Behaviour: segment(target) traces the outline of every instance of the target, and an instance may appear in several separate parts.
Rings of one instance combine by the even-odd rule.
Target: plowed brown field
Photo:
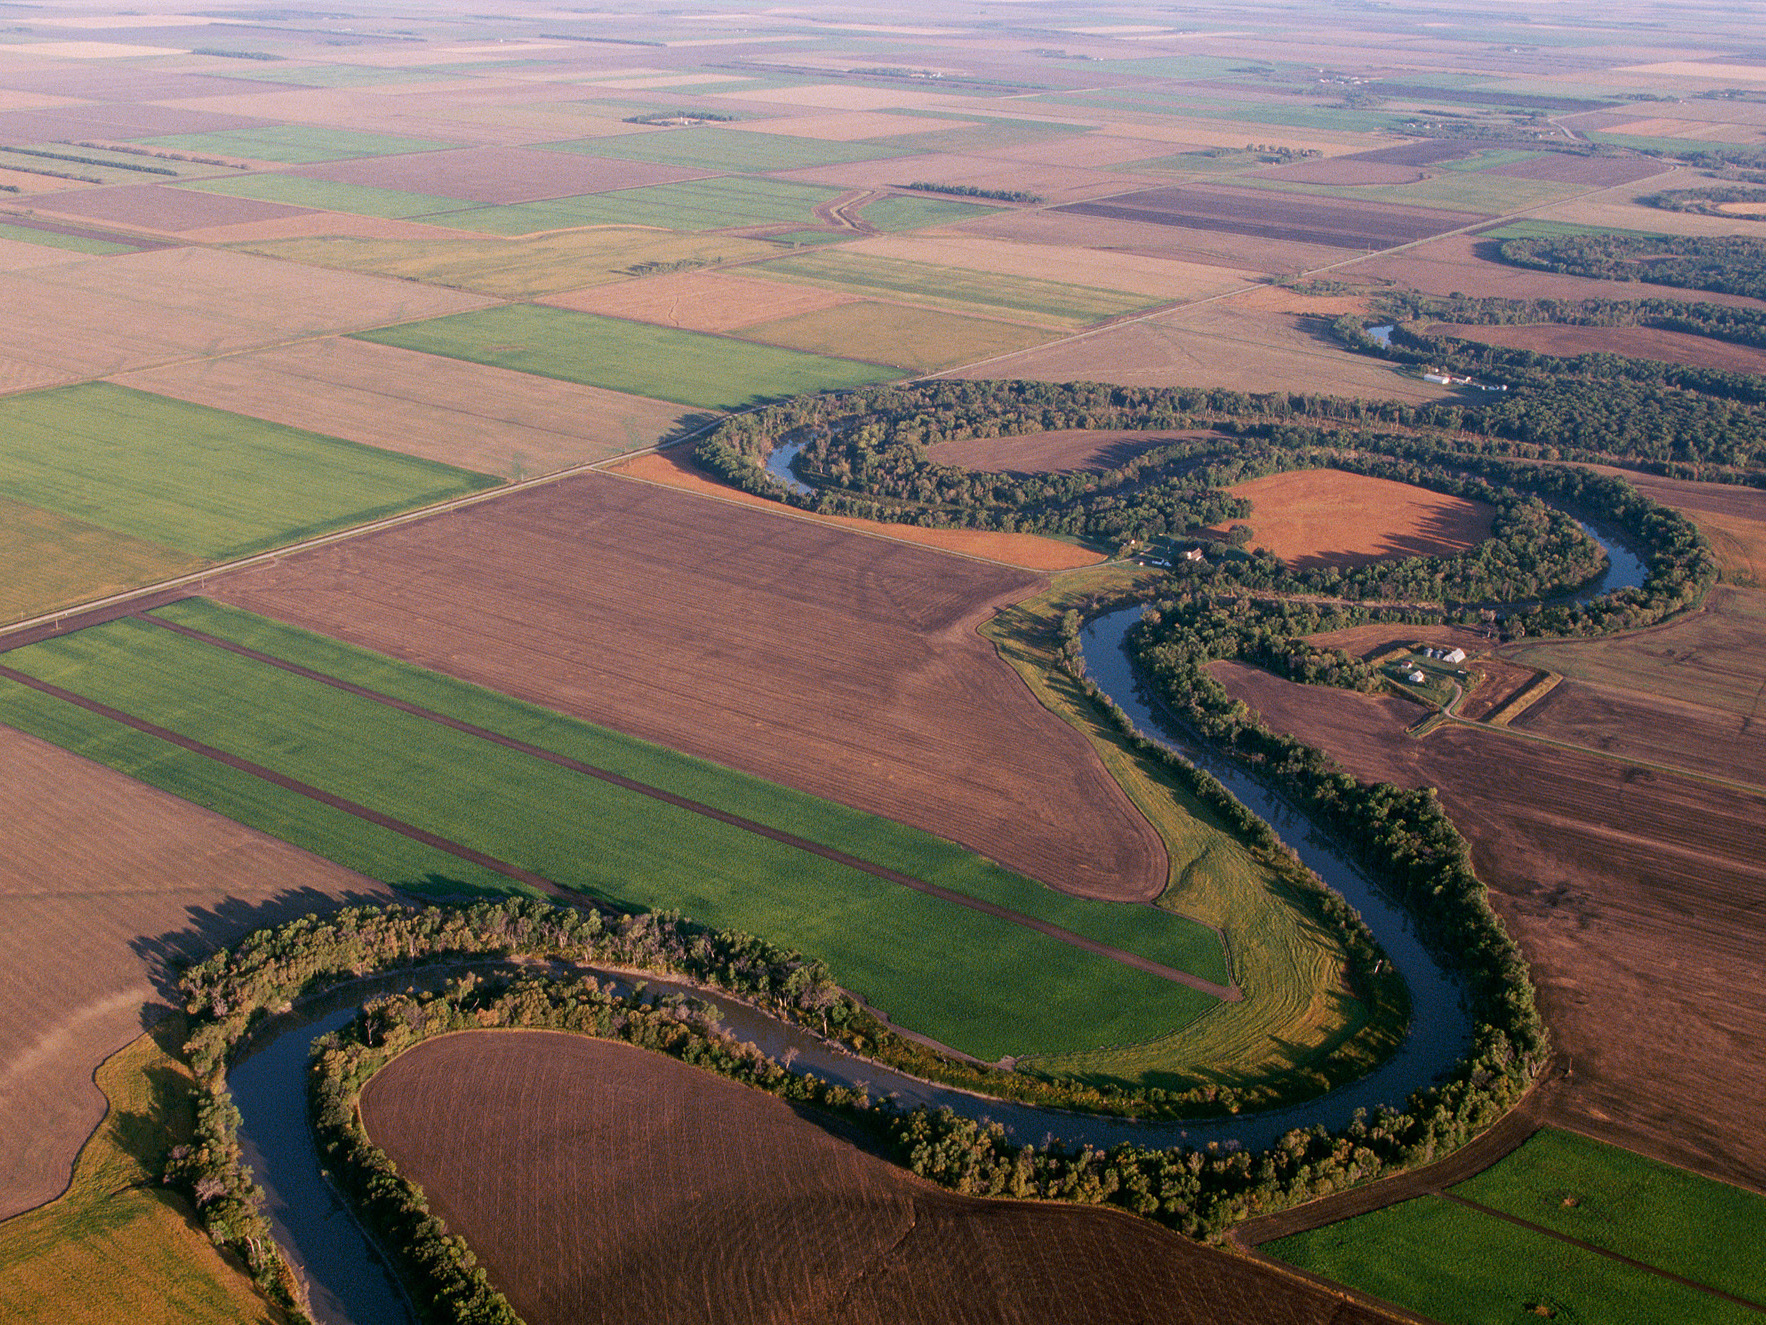
[[[1074,203],[1062,208],[1069,213],[1241,234],[1271,239],[1356,248],[1386,248],[1475,224],[1481,214],[1249,189],[1208,185],[1185,185],[1122,195],[1103,202]]]
[[[654,444],[684,417],[679,406],[485,365],[479,365],[348,338],[324,338],[226,358],[193,360],[119,376],[125,385],[503,477],[527,477]]]
[[[1593,327],[1554,325],[1473,326],[1437,323],[1429,328],[1436,333],[1494,345],[1520,348],[1544,354],[1567,356],[1604,353],[1753,374],[1766,374],[1766,350],[1685,333],[1642,327]]]
[[[44,212],[174,234],[195,230],[311,215],[312,209],[159,185],[133,185],[124,187],[74,191],[34,198],[33,205]]]
[[[452,1035],[426,1042],[384,1067],[363,1093],[363,1116],[371,1136],[425,1192],[433,1209],[472,1244],[496,1284],[530,1325],[607,1323],[817,1321],[896,1325],[1103,1320],[1164,1325],[1348,1325],[1385,1318],[1265,1267],[1194,1244],[1127,1214],[1095,1207],[973,1199],[941,1191],[861,1148],[816,1116],[737,1083],[627,1045],[548,1031],[487,1031]]]
[[[681,447],[638,457],[610,468],[610,472],[780,514],[792,515],[849,530],[1035,571],[1058,571],[1099,564],[1107,558],[1077,545],[1035,535],[960,529],[938,529],[837,516],[808,516],[764,497],[739,491],[709,477],[695,465]]]
[[[168,1006],[174,959],[201,956],[256,926],[340,904],[341,900],[384,901],[387,890],[361,876],[10,728],[0,727],[0,780],[6,790],[6,850],[0,853],[0,897],[7,921],[0,928],[0,1150],[0,1219],[55,1197],[66,1183],[76,1152],[103,1115],[105,1100],[92,1084],[92,1071]]]
[[[1514,727],[1649,763],[1658,763],[1766,786],[1766,724],[1752,716],[1612,686],[1565,680],[1514,720]]]
[[[964,235],[1000,237],[1053,246],[1089,247],[1270,274],[1286,275],[1335,263],[1353,255],[1348,249],[1205,230],[1153,224],[1149,222],[1074,215],[1052,210],[1012,210],[964,225]],[[1058,264],[1062,257],[1050,252],[1047,261]]]
[[[1567,1125],[1723,1179],[1760,1188],[1766,1168],[1766,1138],[1754,1102],[1766,1098],[1766,1065],[1757,1048],[1766,1038],[1766,1003],[1756,996],[1766,931],[1766,859],[1759,850],[1766,797],[1480,729],[1447,726],[1418,741],[1402,731],[1418,710],[1404,702],[1293,684],[1240,664],[1215,664],[1216,675],[1277,728],[1326,749],[1360,778],[1439,787],[1442,803],[1472,844],[1474,863],[1533,966],[1545,1016],[1573,1072],[1552,1112]]]
[[[591,474],[216,581],[218,598],[936,833],[1057,887],[1091,896],[1146,899],[1163,888],[1167,867],[1163,846],[1078,734],[1043,709],[973,630],[995,603],[1023,596],[1039,583],[1037,576],[620,478]]]
[[[1253,503],[1246,522],[1254,532],[1252,544],[1270,549],[1280,559],[1297,567],[1352,566],[1393,557],[1440,555],[1462,550],[1489,537],[1494,510],[1484,504],[1389,480],[1330,469],[1306,469],[1275,474],[1233,487],[1230,492]]]

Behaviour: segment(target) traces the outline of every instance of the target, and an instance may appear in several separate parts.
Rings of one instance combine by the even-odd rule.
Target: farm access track
[[[1043,934],[1074,947],[1228,1002],[1243,1001],[1237,986],[1220,985],[1010,909],[930,883],[769,826],[422,707],[263,652],[143,612],[132,615],[138,621],[281,670],[664,803],[881,879]],[[490,870],[571,903],[586,900],[549,879],[364,806],[9,667],[0,664],[0,676],[199,755]]]

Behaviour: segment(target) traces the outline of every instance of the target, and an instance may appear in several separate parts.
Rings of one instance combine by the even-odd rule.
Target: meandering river
[[[906,1107],[923,1104],[1001,1123],[1016,1140],[1110,1146],[1127,1140],[1153,1146],[1218,1142],[1227,1147],[1264,1148],[1294,1127],[1347,1124],[1357,1109],[1402,1105],[1411,1092],[1432,1083],[1458,1059],[1472,1029],[1460,981],[1423,946],[1406,911],[1384,897],[1350,861],[1283,800],[1235,765],[1194,742],[1156,711],[1135,674],[1123,642],[1142,609],[1133,607],[1098,618],[1087,627],[1082,641],[1087,671],[1145,733],[1207,769],[1271,826],[1304,862],[1355,905],[1407,982],[1413,1003],[1412,1023],[1400,1048],[1370,1075],[1300,1106],[1195,1123],[1146,1123],[1059,1112],[999,1101],[913,1079],[831,1048],[812,1035],[740,1003],[658,979],[648,981],[653,990],[679,989],[716,1004],[726,1029],[778,1059],[794,1052],[794,1067],[840,1084],[861,1085]],[[439,986],[459,971],[440,968],[361,981],[272,1022],[259,1032],[250,1053],[229,1072],[229,1085],[242,1117],[240,1138],[248,1163],[268,1195],[268,1210],[278,1241],[309,1288],[314,1316],[323,1325],[411,1325],[405,1300],[364,1233],[325,1179],[307,1121],[305,1070],[312,1041],[347,1022],[364,999],[393,989]],[[1583,525],[1610,556],[1608,573],[1572,596],[1578,602],[1643,581],[1644,564],[1609,532]],[[612,972],[594,972],[625,987],[627,979]]]

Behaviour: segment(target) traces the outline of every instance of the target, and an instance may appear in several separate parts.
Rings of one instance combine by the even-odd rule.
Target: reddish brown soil
[[[1515,720],[1514,727],[1650,763],[1659,763],[1766,786],[1766,724],[1749,716],[1691,703],[1567,678]]]
[[[1532,964],[1546,1019],[1573,1072],[1551,1114],[1575,1128],[1721,1178],[1759,1188],[1766,1169],[1766,1136],[1757,1102],[1766,1098],[1766,1002],[1755,996],[1766,933],[1766,861],[1760,847],[1766,797],[1479,729],[1449,726],[1419,741],[1402,733],[1417,710],[1399,701],[1289,683],[1239,664],[1216,664],[1216,674],[1274,726],[1329,751],[1360,778],[1439,787],[1442,802],[1472,845],[1475,866]]]
[[[65,1186],[74,1156],[106,1109],[90,1078],[98,1063],[131,1040],[169,1005],[176,959],[202,956],[258,925],[334,906],[342,899],[386,901],[382,886],[192,804],[20,733],[0,726],[0,779],[6,787],[6,850],[0,854],[0,894],[7,917],[0,938],[0,1154],[0,1218],[48,1201]]]
[[[172,233],[311,214],[312,209],[159,185],[139,185],[44,195],[33,199],[33,205],[43,211]]]
[[[1463,339],[1562,356],[1604,353],[1753,374],[1766,374],[1766,350],[1680,332],[1641,327],[1592,327],[1553,325],[1472,326],[1438,323],[1430,325],[1432,331]]]
[[[1385,248],[1478,223],[1480,214],[1209,185],[1188,185],[1150,190],[1097,202],[1075,203],[1059,209],[1067,213],[1137,221],[1350,248]]]
[[[1468,693],[1457,711],[1469,720],[1480,720],[1487,718],[1526,688],[1541,680],[1542,674],[1536,669],[1494,658],[1484,658],[1472,665],[1480,678]]]
[[[1288,1276],[1189,1242],[1125,1213],[1094,1207],[976,1199],[944,1192],[865,1150],[820,1117],[734,1082],[627,1045],[543,1030],[454,1034],[426,1042],[383,1068],[362,1094],[363,1117],[372,1137],[425,1192],[434,1210],[473,1245],[495,1283],[531,1325],[675,1321],[736,1322],[808,1320],[886,1325],[1101,1320],[1169,1325],[1342,1325],[1385,1318]]]
[[[1218,436],[1208,431],[1162,432],[1073,429],[1011,436],[970,438],[937,443],[928,449],[928,458],[938,463],[979,470],[1029,473],[1087,471],[1099,472],[1120,466],[1148,450],[1175,440]]]
[[[1267,548],[1282,560],[1296,567],[1353,566],[1394,557],[1440,555],[1465,549],[1489,536],[1494,512],[1488,505],[1388,480],[1327,469],[1282,472],[1236,486],[1229,491],[1252,502],[1251,514],[1243,521],[1253,529],[1252,546]]]
[[[78,141],[84,139],[128,139],[160,135],[215,132],[265,125],[265,120],[237,115],[143,104],[97,104],[54,110],[26,110],[0,113],[0,143],[13,144]]]
[[[1164,886],[1167,865],[1162,845],[1076,733],[1044,710],[972,629],[994,604],[1025,595],[1040,583],[1036,576],[614,477],[592,474],[245,572],[217,585],[222,599],[937,833],[1063,889],[1095,896],[1147,898]]]
[[[1236,269],[1286,275],[1342,261],[1353,254],[1348,249],[1246,236],[1233,233],[1156,224],[1140,219],[1107,219],[1096,216],[1068,215],[1056,210],[1007,211],[963,226],[963,234],[1019,240],[1063,248],[1098,248]],[[1051,265],[1065,261],[1064,255],[1050,252]]]
[[[494,204],[509,204],[707,177],[711,172],[640,162],[615,161],[570,153],[495,146],[362,159],[301,167],[287,173],[346,183],[430,194]]]

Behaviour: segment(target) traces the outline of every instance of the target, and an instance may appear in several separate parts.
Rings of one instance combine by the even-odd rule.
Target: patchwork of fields
[[[1272,418],[1362,417],[1333,398],[1478,407],[1484,399],[1343,348],[1330,325],[1405,292],[1573,301],[1695,298],[1730,312],[1726,334],[1529,322],[1436,329],[1541,354],[1635,356],[1756,409],[1761,299],[1533,272],[1497,260],[1506,236],[1611,233],[1735,239],[1759,222],[1647,206],[1648,193],[1739,182],[1766,163],[1757,33],[1741,11],[1510,16],[1256,9],[1203,25],[1123,6],[992,20],[954,11],[534,12],[311,16],[251,1],[226,13],[123,13],[63,1],[14,7],[0,58],[0,781],[7,786],[0,980],[0,1317],[282,1322],[157,1174],[191,1124],[174,1020],[177,970],[262,923],[385,897],[543,894],[612,910],[666,908],[802,949],[899,1026],[978,1058],[1101,1085],[1223,1090],[1216,1104],[1302,1096],[1340,1048],[1346,1074],[1390,1047],[1340,929],[1182,777],[1138,752],[1059,666],[1061,620],[1151,576],[1108,541],[913,496],[920,525],[821,515],[722,486],[688,456],[721,417],[792,397],[933,376],[946,400],[1000,378],[1266,394]],[[1506,727],[1449,721],[1415,738],[1415,705],[1215,666],[1231,693],[1364,779],[1435,788],[1531,967],[1563,1077],[1518,1115],[1554,1124],[1478,1176],[1264,1246],[1343,1292],[1192,1245],[1117,1212],[968,1199],[924,1184],[805,1113],[634,1049],[542,1035],[452,1036],[399,1059],[368,1092],[368,1120],[533,1321],[818,1312],[839,1321],[1375,1322],[1389,1301],[1435,1320],[1757,1320],[1766,1143],[1760,825],[1766,822],[1766,496],[1747,472],[1719,484],[1614,470],[1700,525],[1725,580],[1693,610],[1642,632],[1504,646],[1462,717],[1548,684]],[[1489,535],[1488,508],[1328,469],[1245,483],[1253,542],[1298,567],[1455,552]],[[970,470],[1083,476],[1130,463],[1150,442],[1070,412],[1043,433],[999,435],[984,422],[931,457]],[[1147,1191],[1101,1193],[1156,1218],[1188,1219],[1192,1178],[1259,1161],[1228,1142]],[[1340,633],[1362,650],[1404,635],[1483,646],[1477,626],[1380,624]],[[1551,459],[1567,433],[1533,446],[1530,417],[1476,443]],[[1230,437],[1217,397],[1173,432]]]

